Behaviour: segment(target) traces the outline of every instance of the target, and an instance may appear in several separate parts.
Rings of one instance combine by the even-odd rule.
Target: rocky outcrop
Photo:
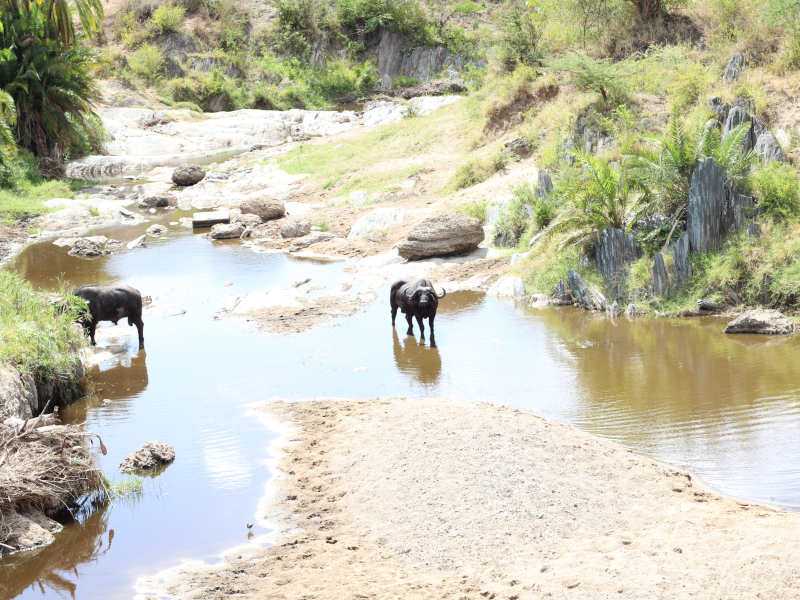
[[[477,248],[484,238],[484,231],[478,219],[459,214],[452,213],[437,216],[425,220],[416,226],[409,235],[408,240],[399,244],[398,249],[400,256],[409,260],[417,260],[429,257],[454,255],[469,252]]]
[[[167,194],[161,194],[157,195],[148,196],[140,200],[137,205],[138,207],[143,209],[158,208],[164,208],[176,203],[173,197]]]
[[[755,143],[754,150],[759,156],[762,162],[775,161],[782,162],[786,161],[783,151],[775,135],[767,130],[759,135]]]
[[[0,558],[4,555],[25,550],[29,550],[50,544],[55,540],[54,534],[58,533],[64,528],[60,524],[35,510],[26,510],[19,512],[13,512],[3,515],[3,529],[8,532],[4,537],[0,551]]]
[[[412,77],[422,81],[427,81],[446,71],[449,76],[455,75],[465,67],[465,58],[454,54],[443,46],[414,46],[412,39],[404,35],[383,30],[377,49],[377,57],[378,69],[384,91],[391,90],[393,79],[398,76]]]
[[[245,226],[241,223],[230,223],[226,224],[217,224],[212,226],[210,234],[211,239],[221,240],[222,239],[240,239],[245,230]]]
[[[599,240],[595,247],[595,255],[598,268],[604,276],[612,293],[617,297],[621,296],[624,282],[625,270],[626,265],[637,260],[642,254],[633,234],[625,232],[617,228],[607,228],[601,232]]]
[[[264,221],[274,220],[285,216],[286,212],[284,201],[275,198],[256,195],[247,198],[241,202],[240,207],[242,215],[251,214],[257,215]]]
[[[194,185],[198,183],[205,177],[206,173],[204,169],[196,165],[191,165],[176,168],[172,175],[172,180],[175,185],[183,187],[186,187]]]
[[[590,290],[580,275],[571,268],[567,274],[567,282],[574,305],[589,310],[605,310],[606,304],[605,298],[597,291]]]
[[[464,93],[467,89],[465,85],[459,81],[451,79],[445,79],[436,81],[428,81],[412,86],[404,88],[400,91],[398,95],[406,100],[422,96],[439,96]]]
[[[777,310],[763,309],[753,309],[744,313],[729,323],[723,331],[728,334],[764,334],[781,335],[790,334],[796,331],[795,323]]]
[[[725,171],[710,158],[706,158],[699,161],[692,176],[689,192],[687,229],[691,251],[703,252],[718,249],[727,235],[745,226],[754,206],[753,198],[730,189],[725,180]]]
[[[311,224],[309,220],[295,219],[290,219],[281,226],[280,234],[282,238],[298,238],[309,234],[311,230]]]
[[[675,243],[672,247],[675,278],[678,287],[682,287],[688,283],[692,275],[692,266],[689,257],[689,238],[688,233],[684,233]]]
[[[406,217],[406,211],[401,208],[377,208],[358,218],[352,225],[347,238],[351,240],[376,238],[385,234],[388,229],[402,224]]]
[[[251,213],[245,214],[237,213],[232,215],[230,219],[230,223],[241,223],[247,228],[252,228],[260,225],[263,221],[260,216]]]
[[[745,60],[744,55],[740,52],[735,52],[730,58],[726,66],[722,76],[722,79],[727,82],[735,81],[739,76],[745,64]]]
[[[519,136],[504,143],[503,149],[507,152],[512,153],[516,156],[522,158],[527,158],[533,151],[533,146],[528,138],[524,136]]]
[[[553,191],[553,185],[551,177],[548,171],[544,169],[540,169],[538,175],[537,187],[536,191],[539,198],[543,200],[547,198]]]
[[[86,238],[76,237],[71,237],[59,238],[52,243],[56,246],[68,248],[68,255],[87,258],[96,257],[109,254],[122,248],[122,242],[102,236],[91,236]]]
[[[750,126],[746,135],[742,143],[743,151],[747,152],[753,149],[759,136],[764,132],[764,128],[760,121],[747,111],[745,107],[733,105],[727,113],[727,117],[724,123],[722,132],[723,136],[727,135],[733,129],[743,123],[749,122]]]
[[[123,473],[133,473],[154,470],[169,464],[175,460],[175,452],[173,447],[164,443],[157,441],[149,441],[143,445],[132,454],[125,458],[121,463],[119,469]]]
[[[653,296],[663,297],[667,296],[669,291],[669,280],[663,256],[661,252],[657,252],[654,258],[652,276]]]

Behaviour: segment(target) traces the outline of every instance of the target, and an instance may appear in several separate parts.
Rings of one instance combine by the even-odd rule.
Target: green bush
[[[158,46],[151,44],[144,44],[137,49],[128,59],[128,64],[134,74],[150,82],[155,81],[161,77],[161,67],[163,63],[163,55],[161,50]]]
[[[464,0],[466,1],[457,2],[452,8],[456,14],[467,15],[473,14],[482,10],[483,6],[477,3],[470,0]]]
[[[537,9],[530,3],[519,0],[512,0],[502,15],[500,26],[501,32],[500,45],[501,55],[504,62],[509,65],[519,63],[534,65],[540,62],[543,55],[541,50],[542,26]]]
[[[378,82],[378,73],[373,63],[354,64],[343,58],[338,60],[330,60],[324,68],[315,70],[312,84],[321,96],[331,99],[340,99],[352,94],[363,95],[374,89]]]
[[[512,247],[516,246],[529,224],[528,215],[525,205],[516,197],[502,210],[497,221],[493,232],[495,245],[505,247]]]
[[[483,225],[486,220],[487,205],[488,205],[487,201],[475,201],[461,204],[455,208],[456,212],[478,219]]]
[[[161,34],[178,31],[186,10],[184,7],[169,2],[159,6],[153,13],[149,22],[149,26],[154,33]]]
[[[555,71],[565,71],[571,74],[574,85],[585,90],[599,93],[605,105],[609,106],[623,104],[627,101],[629,92],[626,82],[626,63],[611,63],[607,61],[595,59],[579,53],[571,53],[557,59],[551,60],[548,64],[549,68]]]
[[[788,164],[771,161],[754,172],[751,177],[752,186],[760,206],[764,208],[768,215],[778,219],[790,217],[800,212],[800,179],[795,168]]]

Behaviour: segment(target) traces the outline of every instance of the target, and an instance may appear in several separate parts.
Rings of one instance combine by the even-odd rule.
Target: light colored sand
[[[272,414],[296,426],[295,441],[287,446],[267,517],[284,524],[277,544],[254,557],[233,558],[226,568],[185,573],[170,591],[181,598],[337,599],[350,598],[800,598],[800,515],[739,502],[702,490],[688,475],[589,434],[509,408],[436,399],[395,400],[272,402],[267,408]]]

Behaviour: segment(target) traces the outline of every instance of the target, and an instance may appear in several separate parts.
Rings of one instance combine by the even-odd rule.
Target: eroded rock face
[[[264,221],[273,220],[285,216],[286,211],[284,201],[269,197],[252,196],[243,200],[240,205],[241,215],[252,214],[256,215]]]
[[[552,303],[557,306],[568,306],[574,303],[568,282],[564,279],[561,279],[555,287],[552,293]]]
[[[308,220],[290,219],[281,226],[280,235],[284,238],[295,238],[304,236],[309,234],[311,230],[311,224]]]
[[[427,219],[416,226],[409,235],[408,240],[399,244],[398,249],[400,256],[409,260],[418,260],[424,258],[436,256],[445,256],[469,252],[477,248],[484,238],[484,231],[479,219],[453,213],[441,215]]]
[[[120,465],[119,470],[123,473],[132,473],[151,470],[159,468],[169,464],[174,461],[175,457],[174,447],[158,441],[149,441],[141,446],[138,450],[124,459]]]
[[[607,228],[601,232],[599,241],[595,248],[596,261],[599,269],[603,274],[614,294],[621,294],[626,265],[637,260],[641,255],[641,250],[635,240],[633,234],[627,233],[617,228]]]
[[[768,309],[753,309],[744,313],[729,323],[723,331],[728,334],[743,334],[747,333],[756,334],[787,335],[796,331],[796,327],[793,321],[788,318],[779,311]]]
[[[737,80],[745,64],[745,58],[741,52],[735,52],[730,58],[723,73],[723,80],[729,82]]]
[[[177,168],[172,175],[172,180],[175,185],[186,187],[194,185],[200,182],[205,177],[206,173],[204,169],[196,165],[190,165]]]
[[[676,280],[679,287],[686,285],[692,276],[692,266],[689,257],[689,236],[685,232],[675,243],[672,248],[673,254],[673,260]]]
[[[770,131],[766,131],[757,137],[754,149],[764,163],[772,160],[780,162],[784,162],[786,159],[782,149],[775,136]]]
[[[669,291],[669,280],[662,252],[657,252],[654,258],[652,275],[653,275],[653,295],[663,297],[667,295]]]
[[[606,306],[605,298],[597,291],[590,290],[580,275],[571,268],[567,274],[567,282],[574,304],[579,307],[589,310],[605,310]]]
[[[245,225],[241,223],[231,223],[227,224],[217,224],[212,226],[210,236],[213,239],[237,239],[241,237],[245,230]]]
[[[41,513],[32,510],[23,512],[14,512],[4,516],[4,526],[9,532],[7,536],[3,541],[3,547],[0,547],[0,558],[4,555],[19,551],[28,550],[52,543],[55,539],[54,535],[64,529],[60,524]]]

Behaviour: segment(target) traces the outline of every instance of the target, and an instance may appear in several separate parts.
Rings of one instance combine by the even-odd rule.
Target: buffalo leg
[[[435,348],[436,342],[435,344],[434,322],[435,316],[433,316],[429,317],[430,336],[431,346]]]
[[[97,323],[97,322],[93,320],[89,326],[89,332],[91,343],[94,347],[96,344],[95,338],[95,334]]]
[[[424,340],[425,336],[425,332],[424,328],[423,317],[421,316],[416,316],[419,327],[421,335],[421,339]]]
[[[391,309],[392,323],[393,328],[395,325],[395,321],[398,308],[396,305],[392,305]]]
[[[413,316],[410,312],[406,314],[406,318],[408,325],[407,335],[413,335],[413,325],[412,320]]]
[[[143,327],[143,323],[141,319],[135,322],[135,324],[138,332],[139,346],[140,349],[144,348]]]

